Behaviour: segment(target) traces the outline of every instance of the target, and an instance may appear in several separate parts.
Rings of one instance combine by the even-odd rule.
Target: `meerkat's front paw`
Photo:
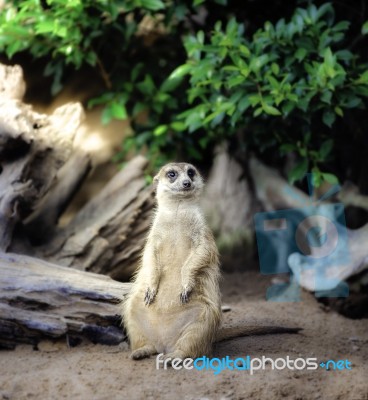
[[[145,293],[144,302],[147,306],[153,303],[154,300],[156,295],[156,290],[149,288],[148,287]]]
[[[189,302],[190,294],[191,296],[192,289],[186,288],[184,288],[180,295],[180,302],[183,304],[185,304]]]

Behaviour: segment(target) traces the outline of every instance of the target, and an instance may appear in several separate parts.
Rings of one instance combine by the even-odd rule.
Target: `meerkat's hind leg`
[[[210,353],[213,340],[212,336],[211,327],[207,327],[201,322],[195,322],[189,327],[187,329],[179,339],[175,345],[173,350],[165,355],[165,359],[172,358],[170,359],[178,358],[182,360],[186,358],[196,358]]]
[[[150,357],[152,355],[157,354],[157,350],[156,350],[155,346],[148,344],[135,350],[131,353],[130,358],[137,360]]]
[[[128,313],[125,319],[126,323],[125,325],[127,333],[129,339],[132,352],[130,357],[136,360],[149,357],[149,356],[158,353],[155,347],[152,343],[146,336],[137,322],[134,314],[132,312]]]
[[[180,350],[175,350],[175,351],[168,353],[164,355],[164,359],[167,365],[170,366],[171,366],[173,360],[175,359],[179,359],[181,360],[180,364],[182,363],[185,358],[187,358],[187,357],[184,352],[183,352]]]

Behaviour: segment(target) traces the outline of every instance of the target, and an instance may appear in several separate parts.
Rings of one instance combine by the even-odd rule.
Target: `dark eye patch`
[[[188,177],[192,179],[195,175],[195,171],[194,170],[190,168],[191,169],[188,169],[187,173]]]
[[[167,175],[167,176],[170,180],[174,180],[177,176],[177,172],[172,170],[168,171],[166,175]]]

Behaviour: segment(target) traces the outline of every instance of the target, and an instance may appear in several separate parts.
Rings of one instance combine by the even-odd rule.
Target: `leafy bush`
[[[334,143],[332,136],[334,122],[352,109],[365,108],[368,95],[368,75],[367,64],[359,62],[358,56],[342,46],[344,35],[349,26],[349,21],[334,22],[334,10],[329,2],[318,8],[312,5],[305,9],[297,9],[290,22],[281,19],[274,25],[268,22],[249,41],[244,35],[244,26],[231,19],[223,31],[221,23],[217,23],[207,43],[202,31],[186,39],[185,44],[189,60],[173,72],[171,78],[189,74],[190,86],[187,92],[188,104],[193,106],[177,116],[177,120],[183,122],[183,126],[191,132],[203,127],[207,132],[205,139],[231,136],[236,132],[243,132],[242,139],[256,148],[273,148],[277,144],[281,154],[296,152],[300,160],[291,171],[289,177],[292,182],[301,179],[311,168],[318,186],[323,179],[335,183],[336,177],[328,173],[321,173],[319,166],[331,155]],[[158,126],[156,132],[164,131],[165,126]]]
[[[120,1],[100,0],[15,0],[5,2],[4,10],[0,13],[0,53],[4,52],[10,59],[18,52],[26,51],[36,58],[43,58],[47,60],[44,74],[53,78],[52,90],[53,96],[60,91],[65,77],[71,69],[79,69],[87,65],[97,68],[105,83],[106,88],[99,98],[90,100],[89,107],[99,104],[105,105],[101,121],[106,124],[113,119],[125,119],[130,116],[135,127],[135,117],[148,109],[154,113],[149,119],[152,126],[157,118],[166,112],[165,108],[176,108],[178,102],[174,96],[157,89],[178,64],[185,61],[185,53],[181,38],[182,32],[187,31],[188,23],[187,16],[196,13],[203,0],[179,0],[174,2],[170,0],[124,0]],[[150,148],[150,154],[155,164],[160,164],[168,157],[172,156],[174,145],[155,138],[154,143]],[[142,133],[137,127],[138,136],[132,141],[126,141],[126,151],[133,145],[140,147],[148,142],[148,133]],[[225,0],[207,0],[209,4],[223,4]],[[148,22],[152,26],[146,35],[145,26]]]
[[[107,89],[97,98],[91,100],[88,106],[105,105],[101,120],[106,124],[112,119],[130,119],[135,134],[124,141],[121,158],[128,152],[146,150],[153,164],[160,164],[178,154],[184,154],[189,158],[200,159],[223,139],[230,142],[240,151],[252,151],[275,162],[288,152],[297,155],[297,163],[288,175],[291,181],[299,180],[308,170],[314,171],[317,185],[323,180],[335,182],[335,168],[331,168],[339,120],[347,120],[365,107],[368,94],[368,66],[348,47],[345,38],[350,23],[345,21],[335,22],[334,10],[330,2],[317,7],[313,4],[304,9],[298,7],[288,22],[282,19],[275,23],[267,22],[251,36],[233,16],[237,11],[224,0],[132,0],[119,1],[97,0],[28,0],[6,2],[5,10],[0,16],[0,49],[10,57],[21,51],[28,51],[36,58],[45,57],[48,61],[44,73],[53,77],[52,90],[54,94],[60,90],[64,77],[70,68],[77,69],[87,64],[99,69]],[[148,22],[152,27],[148,35],[144,34],[144,25]],[[362,29],[364,35],[368,29],[367,22]]]

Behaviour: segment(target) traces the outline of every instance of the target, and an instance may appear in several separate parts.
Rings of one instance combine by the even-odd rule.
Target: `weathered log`
[[[361,208],[368,211],[368,196],[364,195],[360,193],[358,188],[352,182],[346,181],[337,195],[338,199],[347,207],[348,206],[360,207]]]
[[[238,269],[244,269],[244,265],[248,265],[252,262],[254,250],[254,239],[253,216],[254,212],[258,211],[254,196],[250,187],[249,183],[244,174],[244,167],[237,162],[229,153],[226,146],[222,146],[217,149],[213,164],[206,185],[204,195],[202,201],[202,205],[209,223],[215,235],[217,244],[221,254],[221,265],[224,270],[232,271]]]
[[[50,241],[38,249],[36,254],[55,263],[97,273],[104,273],[121,280],[128,279],[136,266],[141,252],[150,221],[150,215],[153,203],[153,194],[152,187],[147,187],[143,175],[143,171],[148,161],[142,157],[136,157],[105,186],[100,193],[88,202],[65,228],[59,230]]]
[[[118,344],[125,339],[119,315],[118,304],[128,292],[130,288],[130,283],[119,283],[106,276],[79,271],[72,268],[63,267],[30,257],[13,254],[0,253],[0,347],[13,347],[18,343],[27,343],[36,344],[42,339],[48,338],[55,339],[66,338],[70,341],[86,338],[96,343],[111,344]]]
[[[26,87],[24,81],[23,76],[23,72],[21,67],[17,65],[13,66],[0,65],[0,96],[5,98],[10,99],[22,100],[25,94]],[[2,6],[0,1],[0,11]]]
[[[35,211],[25,222],[25,230],[33,243],[37,244],[40,240],[41,244],[44,238],[52,235],[60,217],[63,213],[90,171],[92,167],[89,155],[81,152],[75,152],[67,162],[63,166],[57,174],[54,185],[50,189],[49,193],[44,197]]]
[[[30,255],[83,270],[108,274],[121,280],[129,278],[136,268],[149,226],[150,215],[153,205],[152,188],[146,185],[144,172],[147,162],[143,157],[136,157],[121,171],[92,199],[79,211],[67,226],[59,227],[58,220],[80,188],[91,168],[91,158],[74,144],[78,128],[84,116],[83,110],[80,104],[68,104],[55,110],[52,115],[45,115],[35,112],[31,106],[23,104],[21,99],[24,94],[24,84],[20,67],[8,67],[0,64],[0,77],[4,77],[4,81],[0,80],[0,250]]]
[[[0,248],[5,251],[9,249],[13,241],[14,229],[19,222],[23,221],[33,212],[55,182],[58,171],[70,157],[73,151],[73,142],[76,131],[83,117],[83,111],[80,104],[68,104],[55,110],[53,114],[49,116],[37,113],[29,106],[22,103],[20,99],[24,93],[24,84],[20,67],[9,67],[0,65],[0,75],[7,79],[0,84],[0,164],[1,168],[0,181]]]

